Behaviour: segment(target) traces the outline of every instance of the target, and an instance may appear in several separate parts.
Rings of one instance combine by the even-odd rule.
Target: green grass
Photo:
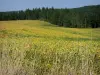
[[[100,32],[100,28],[93,29],[89,28],[70,28],[58,27],[49,23],[43,21],[33,20],[25,20],[19,21],[21,20],[17,21],[0,21],[0,75],[100,75]]]

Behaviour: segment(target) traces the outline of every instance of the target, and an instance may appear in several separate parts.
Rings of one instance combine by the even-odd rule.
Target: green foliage
[[[24,11],[18,11],[4,12],[0,12],[0,18],[1,22],[3,20],[42,20],[47,21],[53,24],[55,24],[59,26],[69,27],[78,28],[85,28],[89,27],[96,28],[100,27],[100,11],[97,10],[100,10],[100,5],[96,5],[94,6],[88,6],[77,8],[69,9],[65,8],[61,9],[57,9],[52,7],[53,8],[44,8],[46,7],[40,8],[36,8],[32,10],[28,9],[27,9]]]

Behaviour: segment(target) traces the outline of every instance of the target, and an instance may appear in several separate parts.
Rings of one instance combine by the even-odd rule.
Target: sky
[[[28,8],[30,9],[35,8],[47,7],[62,8],[74,8],[90,5],[100,5],[100,0],[0,0],[0,11],[13,11],[20,10],[24,10]]]

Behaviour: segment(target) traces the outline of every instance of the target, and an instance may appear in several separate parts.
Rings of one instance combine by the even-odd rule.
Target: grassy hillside
[[[87,29],[83,28],[85,29],[80,28],[82,29],[76,28],[71,28],[57,27],[55,24],[55,26],[49,23],[42,21],[34,20],[36,21],[29,20],[31,21],[26,20],[26,21],[25,20],[21,21],[1,21],[0,24],[0,33],[2,38],[4,34],[6,37],[13,37],[11,36],[16,37],[20,37],[20,38],[24,37],[41,38],[45,39],[45,37],[52,39],[57,39],[66,40],[70,40],[68,39],[73,40],[77,39],[80,40],[91,40],[91,39],[95,40],[99,40],[100,35],[98,35],[100,31],[99,27],[98,29],[85,28]]]
[[[100,28],[93,29],[89,28],[69,28],[59,27],[43,21],[34,20],[21,20],[23,21],[17,20],[19,21],[0,21],[0,66],[1,64],[0,71],[1,75],[99,75],[100,73],[100,32]]]

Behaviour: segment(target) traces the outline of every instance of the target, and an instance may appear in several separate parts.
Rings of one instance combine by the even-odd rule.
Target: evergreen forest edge
[[[96,28],[100,27],[100,5],[90,5],[92,6],[87,6],[76,8],[70,8],[72,9],[64,8],[53,8],[55,7],[50,8],[46,7],[38,8],[33,8],[32,10],[28,9],[24,10],[26,11],[22,10],[18,11],[14,11],[0,12],[0,21],[16,20],[41,20],[46,21],[59,26],[74,28]]]

